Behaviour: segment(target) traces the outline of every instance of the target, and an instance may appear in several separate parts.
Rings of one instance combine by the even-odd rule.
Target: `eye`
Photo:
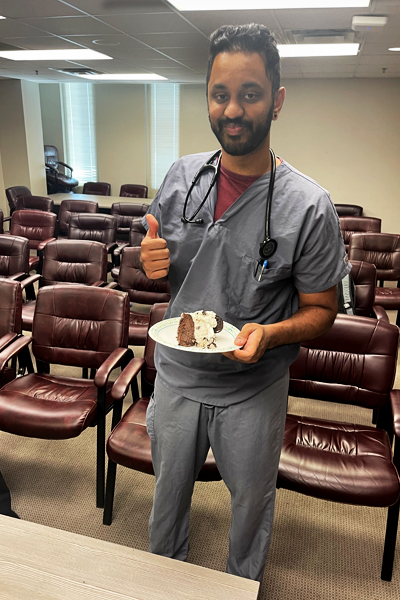
[[[253,92],[247,92],[244,96],[245,99],[249,101],[253,101],[257,100],[259,96],[257,93]]]
[[[226,102],[228,97],[227,94],[221,92],[214,95],[214,100],[219,103],[223,103]]]

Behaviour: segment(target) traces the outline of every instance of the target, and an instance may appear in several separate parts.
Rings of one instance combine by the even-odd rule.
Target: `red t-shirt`
[[[214,216],[214,221],[217,221],[225,212],[251,184],[255,182],[260,176],[247,176],[234,173],[224,168],[221,163],[217,183],[217,201]]]

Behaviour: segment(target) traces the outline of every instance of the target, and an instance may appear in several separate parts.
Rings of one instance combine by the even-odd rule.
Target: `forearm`
[[[301,308],[288,319],[278,323],[263,326],[265,339],[268,341],[265,349],[287,344],[299,343],[313,339],[327,332],[333,324],[337,311],[330,308],[315,306],[306,306]]]

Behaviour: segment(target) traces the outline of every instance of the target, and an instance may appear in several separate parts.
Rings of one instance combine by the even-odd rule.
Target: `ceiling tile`
[[[175,13],[158,13],[156,14],[142,14],[132,15],[110,16],[101,17],[103,21],[129,34],[158,33],[176,33],[195,32],[192,26]]]
[[[135,38],[136,38],[155,48],[180,47],[189,46],[187,47],[208,48],[208,38],[196,32],[192,32],[190,33],[169,33],[135,34]]]
[[[0,5],[0,15],[12,18],[37,17],[67,16],[79,14],[79,11],[74,8],[56,0],[1,0]]]
[[[218,28],[224,25],[239,25],[249,23],[257,23],[262,24],[274,31],[279,26],[275,16],[276,11],[260,10],[235,10],[233,11],[212,11],[212,14],[205,11],[183,12],[181,14],[195,26],[208,36]]]
[[[68,3],[92,15],[109,15],[141,13],[174,12],[161,0],[68,0]]]
[[[4,38],[19,37],[36,37],[41,34],[41,31],[36,28],[12,19],[7,19],[3,20],[0,20],[0,39]]]
[[[298,29],[302,30],[319,29],[351,29],[352,17],[358,14],[368,14],[368,9],[345,9],[313,9],[291,10],[281,10],[275,11],[275,16],[279,23],[282,29]]]
[[[36,19],[23,19],[22,22],[44,31],[58,35],[91,34],[115,33],[112,29],[102,22],[92,17],[80,16],[75,17],[63,17]]]
[[[38,36],[40,37],[24,38],[13,38],[1,40],[6,43],[17,46],[22,49],[31,50],[36,50],[77,48],[83,46],[77,42],[75,43],[55,36]]]

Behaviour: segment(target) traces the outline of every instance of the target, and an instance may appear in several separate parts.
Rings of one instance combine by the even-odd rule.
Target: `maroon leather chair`
[[[117,247],[116,238],[116,233],[117,223],[116,218],[111,215],[105,214],[79,214],[71,216],[68,233],[68,239],[80,239],[96,241],[106,244],[107,252],[112,257],[114,251]],[[108,264],[108,270],[111,270],[113,264],[111,260]]]
[[[377,274],[376,273],[376,268],[373,264],[362,261],[353,260],[351,274],[354,282],[355,296],[355,300],[354,315],[383,319],[389,323],[389,319],[386,312],[382,307],[375,304],[375,294]]]
[[[76,284],[94,286],[102,286],[107,280],[107,251],[105,245],[96,241],[80,240],[56,240],[47,244],[44,250],[42,274],[32,276],[22,282],[23,289],[28,289],[35,281],[39,280],[39,288],[60,284]],[[30,293],[28,297],[33,298],[24,303],[22,309],[23,330],[32,331],[36,302],[34,293]]]
[[[144,185],[128,184],[121,185],[119,197],[148,198],[148,187]]]
[[[58,224],[59,232],[63,235],[67,235],[68,233],[69,222],[72,214],[88,213],[93,214],[99,212],[99,206],[97,202],[84,200],[71,200],[63,200],[60,204],[60,208],[58,218]]]
[[[139,204],[127,202],[119,202],[117,203],[113,203],[111,207],[111,215],[115,216],[117,220],[117,236],[128,236],[130,231],[131,224],[134,219],[141,218],[145,215],[149,207],[147,204]]]
[[[171,295],[169,281],[149,280],[140,268],[140,247],[126,247],[123,252],[119,274],[118,283],[110,283],[108,287],[121,290],[128,293],[130,302],[135,303],[151,305],[158,303],[169,302]],[[137,311],[131,310],[129,317],[129,344],[136,346],[143,346],[146,342],[149,319],[149,314],[145,314]]]
[[[0,279],[0,296],[1,300],[0,321],[0,387],[1,387],[16,377],[16,365],[9,361],[3,361],[4,349],[6,348],[20,336],[22,329],[21,315],[22,305],[22,292],[20,282],[7,279]]]
[[[40,266],[41,258],[40,254],[48,242],[54,240],[54,236],[57,217],[55,213],[27,209],[25,210],[17,210],[13,212],[11,219],[10,234],[14,236],[24,237],[28,239],[29,243],[29,249],[37,249],[37,256],[29,256],[29,270],[40,270]]]
[[[126,395],[131,380],[141,373],[142,398],[133,397],[133,403],[113,430],[107,442],[107,452],[109,457],[103,523],[107,525],[111,524],[117,464],[148,474],[154,475],[151,454],[151,444],[146,428],[146,412],[150,396],[153,390],[156,373],[154,362],[154,356],[155,342],[147,335],[144,355],[144,359],[134,358],[115,382],[112,393],[119,397]],[[218,481],[222,478],[217,468],[211,449],[198,477],[199,481]],[[168,305],[166,302],[152,306],[150,313],[149,327],[162,320]]]
[[[349,260],[360,260],[374,264],[377,270],[377,279],[380,280],[382,287],[384,281],[397,281],[397,288],[381,287],[377,287],[375,291],[375,303],[381,306],[386,310],[398,310],[396,324],[400,327],[400,235],[383,233],[360,233],[351,235],[349,249]]]
[[[0,278],[7,278],[16,280],[21,279],[27,276],[29,272],[29,241],[25,238],[4,234],[0,236]]]
[[[0,391],[0,430],[20,436],[57,440],[78,437],[87,427],[97,425],[97,506],[104,507],[105,437],[105,417],[114,402],[115,410],[114,426],[120,418],[122,407],[122,398],[117,398],[117,393],[111,398],[112,383],[109,379],[111,373],[116,367],[124,366],[132,357],[132,352],[127,348],[128,334],[129,300],[125,293],[98,287],[63,285],[44,287],[39,290],[34,319],[32,338],[23,338],[25,348],[32,342],[32,352],[37,364],[37,373],[32,373],[16,379],[4,386]],[[50,364],[96,369],[95,379],[83,379],[50,374]]]
[[[54,212],[54,205],[53,200],[47,197],[31,195],[25,196],[19,196],[16,203],[16,210],[22,210],[26,209],[39,210],[49,212]]]
[[[360,205],[344,204],[335,204],[334,206],[339,217],[344,216],[362,216],[363,212],[363,207],[359,206]]]
[[[44,150],[46,171],[47,187],[47,193],[69,192],[80,183],[72,176],[73,168],[64,162],[59,160],[58,149],[52,145],[45,145]],[[59,170],[60,164],[64,172]],[[67,174],[66,169],[70,170],[70,174]]]
[[[122,253],[124,248],[129,247],[140,247],[142,241],[146,234],[146,230],[142,224],[142,217],[137,217],[132,219],[130,226],[129,233],[129,241],[126,243],[120,243],[114,252],[114,265],[115,265],[111,271],[111,274],[114,280],[117,281],[119,273],[119,267]]]
[[[110,196],[111,188],[111,184],[104,182],[88,182],[84,184],[82,194],[98,195],[105,196]]]
[[[385,321],[347,315],[338,315],[330,331],[313,341],[302,344],[298,358],[290,368],[290,381],[289,394],[298,397],[358,406],[379,411],[378,427],[318,419],[291,414],[287,415],[283,444],[279,468],[278,486],[320,499],[365,506],[389,507],[381,579],[391,580],[399,510],[400,484],[398,472],[400,464],[400,390],[392,390],[396,370],[399,329]],[[392,409],[394,416],[396,439],[394,458],[392,453],[391,438],[393,428]]]
[[[10,210],[10,215],[15,209],[16,211],[17,200],[20,196],[24,196],[31,195],[29,188],[22,186],[13,186],[5,190]]]
[[[347,252],[348,249],[350,237],[353,233],[366,232],[381,232],[381,219],[370,217],[359,217],[345,216],[339,218],[342,235]]]
[[[4,229],[3,225],[4,221],[4,214],[2,210],[0,208],[0,234],[2,234],[4,233]]]

